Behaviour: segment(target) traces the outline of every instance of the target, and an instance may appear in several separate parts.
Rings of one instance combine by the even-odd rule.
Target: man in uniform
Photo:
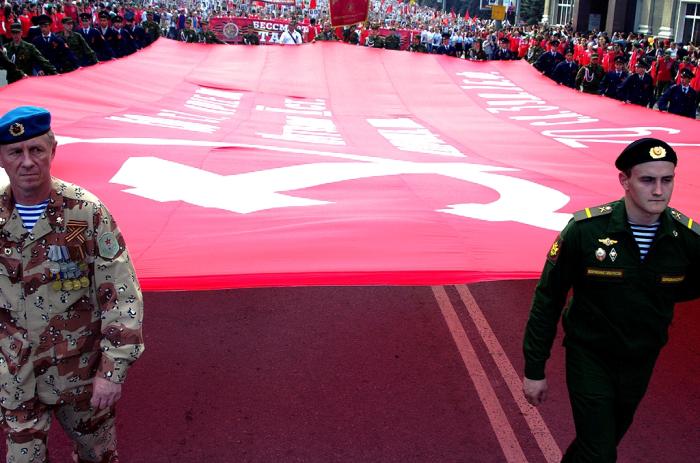
[[[385,37],[384,41],[385,45],[385,49],[395,50],[399,50],[400,48],[401,39],[395,27],[391,27],[389,35]]]
[[[379,28],[379,24],[375,23],[371,25],[371,32],[367,38],[366,42],[366,46],[372,48],[384,48],[385,42],[384,37],[380,35]]]
[[[35,71],[37,75],[52,75],[57,74],[56,68],[47,60],[35,46],[28,42],[22,40],[22,29],[20,23],[15,23],[11,25],[12,41],[6,45],[6,52],[9,60],[15,64],[16,70],[8,70],[7,77],[8,83],[12,83],[21,79],[26,76],[34,75]]]
[[[198,35],[198,40],[200,43],[213,44],[225,44],[225,42],[219,39],[214,32],[209,29],[209,24],[208,20],[202,19],[200,22],[201,30]]]
[[[112,26],[113,34],[111,34],[110,42],[110,46],[113,51],[116,58],[120,58],[132,54],[136,51],[136,46],[133,37],[130,32],[123,27],[123,17],[118,15],[112,19]]]
[[[197,34],[193,27],[192,18],[186,18],[184,22],[184,28],[180,30],[179,35],[179,40],[183,42],[189,43],[193,43],[197,42]]]
[[[89,66],[97,63],[97,57],[94,51],[89,46],[83,36],[73,31],[73,19],[69,17],[64,17],[62,20],[64,28],[63,32],[56,33],[56,35],[63,39],[77,59],[80,66]]]
[[[149,45],[159,38],[161,34],[160,26],[154,19],[154,15],[153,11],[148,10],[146,16],[146,21],[142,23],[144,29],[146,33],[145,45]]]
[[[618,88],[630,73],[624,68],[625,64],[625,61],[623,57],[616,57],[614,61],[615,70],[605,74],[600,85],[600,94],[615,99],[621,99],[618,93]]]
[[[516,58],[510,49],[510,41],[507,37],[503,37],[499,39],[499,48],[495,51],[494,55],[493,60],[512,60]]]
[[[0,194],[0,249],[4,250],[0,265],[0,347],[3,362],[0,371],[0,423],[7,436],[8,462],[47,462],[46,440],[53,412],[74,444],[73,462],[117,462],[114,413],[128,369],[144,350],[142,332],[143,305],[139,285],[123,238],[114,220],[104,205],[86,190],[52,177],[50,170],[58,146],[50,126],[50,114],[45,109],[26,106],[11,110],[0,119],[0,164],[10,180]]]
[[[672,85],[666,90],[658,101],[658,107],[660,111],[667,111],[670,113],[688,117],[695,119],[698,106],[698,96],[696,91],[690,87],[690,82],[695,75],[687,68],[681,71],[680,79],[681,83]]]
[[[338,39],[333,29],[330,22],[325,22],[322,31],[314,37],[313,41],[337,41]]]
[[[258,34],[254,28],[252,24],[248,26],[247,31],[243,36],[243,43],[246,45],[260,45],[260,38]]]
[[[644,60],[638,60],[635,64],[635,73],[628,76],[618,88],[618,94],[622,100],[628,103],[639,105],[645,107],[649,105],[653,100],[653,91],[654,93],[653,79],[646,73],[647,66]]]
[[[111,17],[107,11],[102,11],[98,13],[99,25],[97,31],[103,40],[96,42],[97,48],[93,48],[95,51],[100,61],[107,61],[115,58],[115,54],[111,47],[112,41],[113,43],[114,31],[110,24]],[[88,43],[93,46],[88,39]]]
[[[41,35],[37,37],[33,40],[33,44],[41,53],[56,69],[60,73],[64,73],[72,71],[78,68],[79,64],[78,60],[62,38],[51,32],[51,27],[52,19],[47,15],[41,15],[37,21],[40,27]]]
[[[568,49],[565,55],[565,61],[561,62],[557,65],[552,73],[551,78],[560,85],[564,85],[571,88],[575,88],[575,84],[578,71],[579,68],[577,63],[573,59],[573,53]]]
[[[124,19],[125,25],[124,23],[123,29],[128,32],[131,36],[133,40],[134,49],[137,50],[141,49],[145,46],[146,42],[146,32],[144,28],[139,24],[134,21],[135,16],[133,12],[129,12],[132,14],[126,15],[125,13]]]
[[[577,73],[575,81],[575,89],[581,89],[582,92],[592,94],[598,95],[600,84],[605,74],[603,68],[599,63],[599,55],[595,53],[591,55],[591,62],[586,66],[582,66]]]
[[[427,53],[427,48],[425,44],[421,41],[421,36],[417,34],[413,36],[413,41],[411,45],[409,46],[408,51],[410,52],[423,53]]]
[[[550,51],[541,54],[533,66],[546,76],[551,78],[555,68],[558,64],[564,61],[564,57],[557,49],[560,43],[557,39],[550,42]]]
[[[535,406],[547,398],[545,365],[550,353],[560,316],[571,287],[574,293],[563,315],[567,383],[576,431],[576,436],[561,462],[613,463],[617,456],[617,446],[631,424],[637,407],[644,395],[660,350],[666,344],[675,302],[700,298],[700,225],[668,205],[673,189],[677,157],[672,147],[659,139],[643,138],[628,145],[615,161],[624,195],[623,199],[577,212],[552,245],[536,290],[524,338],[525,371],[523,388],[526,399]]]

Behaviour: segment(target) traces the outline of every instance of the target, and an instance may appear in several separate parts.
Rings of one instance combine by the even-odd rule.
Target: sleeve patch
[[[556,239],[552,245],[547,255],[547,260],[551,263],[555,265],[561,252],[562,247],[563,243],[563,240],[559,234]]]
[[[115,257],[119,251],[119,244],[115,236],[112,232],[104,232],[98,239],[98,250],[100,256],[106,259],[111,259]]]

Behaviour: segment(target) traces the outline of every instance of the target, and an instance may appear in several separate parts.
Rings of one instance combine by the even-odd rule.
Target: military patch
[[[115,257],[119,251],[119,244],[115,236],[112,232],[104,232],[98,239],[98,250],[100,256],[106,259],[111,259]]]
[[[655,146],[657,147],[652,147],[649,151],[649,155],[650,155],[652,159],[656,160],[664,158],[666,155],[666,151],[663,147],[659,146]]]
[[[673,284],[682,283],[685,279],[685,275],[673,276],[662,275],[660,278],[660,282],[663,284]]]
[[[699,235],[700,235],[700,226],[693,219],[686,216],[675,209],[671,209],[671,216],[677,221],[683,225],[684,227],[689,229]]]
[[[608,204],[590,208],[586,208],[573,214],[575,221],[579,221],[603,215],[606,215],[611,213],[613,209],[611,205]]]
[[[558,235],[555,241],[552,245],[547,255],[547,259],[551,264],[556,264],[562,248],[563,242],[561,235]]]
[[[18,137],[24,134],[25,130],[23,124],[17,122],[17,123],[12,124],[9,129],[10,134],[15,137]]]
[[[589,276],[607,278],[611,278],[616,279],[624,277],[624,271],[621,269],[613,269],[591,268],[590,267],[586,269],[586,275]]]

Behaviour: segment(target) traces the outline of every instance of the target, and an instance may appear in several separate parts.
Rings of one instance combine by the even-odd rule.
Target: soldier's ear
[[[627,191],[629,190],[629,176],[624,172],[619,172],[619,181],[624,190]]]

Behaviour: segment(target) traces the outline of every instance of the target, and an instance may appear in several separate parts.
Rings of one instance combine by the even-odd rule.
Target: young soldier
[[[524,337],[525,372],[523,386],[525,397],[534,406],[543,402],[547,394],[545,367],[554,340],[559,319],[571,288],[574,292],[563,315],[567,383],[577,436],[564,455],[563,462],[585,462],[610,463],[616,461],[618,445],[632,422],[636,410],[645,393],[659,352],[666,343],[675,303],[700,297],[700,225],[668,205],[672,195],[677,157],[672,147],[659,139],[643,138],[628,145],[615,161],[625,198],[575,213],[551,247],[534,298]]]

